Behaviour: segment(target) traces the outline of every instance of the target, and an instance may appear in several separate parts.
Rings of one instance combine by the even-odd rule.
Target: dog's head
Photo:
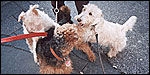
[[[75,19],[75,20],[79,22],[79,24],[84,25],[91,25],[92,23],[92,25],[98,22],[101,17],[103,17],[102,10],[97,7],[96,5],[92,4],[87,4],[89,5],[84,5],[84,8],[83,8],[81,13],[73,18]]]
[[[69,7],[63,5],[63,7],[62,5],[59,9],[59,15],[58,13],[59,18],[57,19],[60,19],[58,23],[61,25],[62,25],[68,22],[72,24],[73,22],[71,20],[70,12],[71,12]]]
[[[21,12],[21,13],[18,18],[18,22],[22,21],[21,20],[21,18],[24,22],[26,17],[27,19],[28,16],[37,15],[38,17],[38,13],[36,9],[37,8],[40,6],[36,4],[37,5],[30,5],[30,9],[25,13],[26,12]]]
[[[54,36],[58,38],[64,38],[65,41],[69,43],[73,43],[77,42],[78,38],[77,29],[77,25],[73,24],[65,24],[61,26],[56,28],[54,32]]]
[[[70,8],[67,8],[69,7],[62,5],[64,6],[62,6],[59,8],[60,12],[59,16],[63,18],[67,18],[66,17],[70,18]]]
[[[37,44],[36,51],[37,49],[37,54],[40,59],[40,62],[44,62],[45,60],[46,64],[49,64],[55,66],[61,66],[61,64],[65,63],[62,61],[61,63],[59,59],[58,61],[55,56],[54,58],[54,56],[50,50],[50,48],[52,48],[58,57],[62,58],[63,59],[65,58],[66,60],[66,58],[73,49],[73,48],[75,45],[76,43],[77,45],[78,37],[77,32],[76,25],[70,24],[63,24],[65,25],[55,28],[53,37],[51,36],[50,36],[40,39],[39,40]],[[52,33],[53,29],[54,28],[50,28],[52,29],[47,32],[50,33],[48,32]],[[49,39],[50,38],[52,39]]]
[[[72,24],[66,23],[68,24],[65,24],[56,28],[55,28],[54,32],[54,36],[57,40],[61,40],[64,42],[60,44],[62,45],[60,46],[64,46],[60,49],[63,51],[63,56],[67,56],[73,49],[73,48],[78,42],[79,38],[77,26],[78,25]]]
[[[30,7],[28,11],[26,12],[21,12],[21,13],[18,18],[18,22],[20,22],[22,20],[23,21],[23,25],[25,26],[29,33],[30,32],[39,31],[43,29],[43,25],[42,24],[43,20],[42,20],[40,15],[39,14],[38,9],[35,9],[39,7],[38,5],[30,5]]]

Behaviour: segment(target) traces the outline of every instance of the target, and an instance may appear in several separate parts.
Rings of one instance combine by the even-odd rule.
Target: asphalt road
[[[102,47],[102,53],[103,51],[102,57],[106,73],[109,74],[148,74],[149,72],[149,1],[90,1],[91,4],[96,4],[99,8],[103,10],[104,18],[108,21],[110,21],[116,23],[122,24],[131,16],[137,16],[137,21],[133,29],[133,31],[128,31],[127,34],[127,40],[128,38],[127,44],[125,48],[122,52],[118,54],[116,58],[111,59],[106,56],[106,52],[107,53],[109,49],[106,47]],[[1,74],[38,74],[39,72],[39,66],[35,64],[33,60],[33,56],[29,51],[29,49],[27,45],[24,40],[18,40],[16,41],[10,42],[2,44],[1,45]],[[1,1],[1,38],[11,36],[22,34],[23,34],[22,23],[17,23],[18,16],[21,12],[22,11],[26,11],[29,9],[29,5],[32,4],[39,4],[40,8],[39,9],[44,11],[46,13],[53,19],[55,19],[55,17],[52,11],[52,7],[50,3],[50,1]],[[72,73],[73,74],[77,74],[81,71],[86,74],[102,74],[102,71],[100,66],[95,44],[92,44],[92,49],[96,55],[96,61],[93,63],[90,62],[87,57],[84,53],[78,50],[73,50],[70,54],[71,60],[72,58],[73,64],[74,69]],[[74,1],[65,1],[65,4],[71,8],[71,12],[72,20],[76,23],[73,19],[74,16],[77,15],[77,11],[75,6]]]

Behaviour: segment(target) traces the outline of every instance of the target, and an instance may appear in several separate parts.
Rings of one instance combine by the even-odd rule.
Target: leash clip
[[[55,7],[54,11],[56,15],[56,20],[55,18],[56,24],[58,19],[57,18],[59,11],[59,10],[57,6],[57,5],[58,4],[56,0],[56,9]]]

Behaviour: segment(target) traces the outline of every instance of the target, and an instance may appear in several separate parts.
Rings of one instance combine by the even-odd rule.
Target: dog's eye
[[[86,9],[84,7],[82,11],[85,11]]]
[[[91,11],[89,14],[90,15],[92,15]]]

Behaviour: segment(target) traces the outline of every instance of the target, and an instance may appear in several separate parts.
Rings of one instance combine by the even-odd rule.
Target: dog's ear
[[[40,6],[37,4],[33,5],[30,5],[30,9],[32,10],[38,8]]]
[[[86,6],[88,5],[83,5],[84,8],[88,7]]]
[[[30,5],[30,10],[32,10],[38,17],[38,13],[37,10],[34,10],[40,6],[36,4],[34,5]]]
[[[18,21],[19,23],[24,16],[26,14],[23,12],[22,11],[18,18]]]
[[[104,16],[101,9],[98,10],[100,15],[99,17],[104,17]]]
[[[103,16],[105,15],[101,14],[102,17],[105,17]]]
[[[37,10],[33,9],[32,11],[38,16],[38,14]]]

